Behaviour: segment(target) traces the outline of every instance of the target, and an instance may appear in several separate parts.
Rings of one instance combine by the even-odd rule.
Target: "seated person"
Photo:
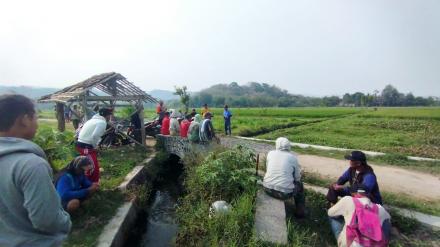
[[[187,138],[188,134],[189,127],[191,123],[190,121],[191,119],[191,115],[187,115],[186,114],[185,119],[182,120],[180,124],[180,136],[184,138]]]
[[[67,165],[60,173],[55,185],[58,193],[61,199],[63,207],[67,212],[71,213],[78,209],[82,201],[91,196],[99,187],[97,183],[92,183],[85,175],[85,173],[90,171],[93,167],[92,161],[89,157],[85,156],[78,156]]]
[[[368,165],[365,154],[360,151],[353,151],[350,155],[346,155],[345,158],[350,161],[350,166],[334,184],[330,185],[329,190],[327,195],[327,199],[331,204],[335,204],[337,202],[338,196],[342,196],[341,197],[350,195],[350,187],[357,186],[362,184],[365,188],[367,194],[370,198],[372,202],[382,204],[382,200],[377,181],[376,176],[371,166]],[[349,181],[349,186],[343,186],[343,185]]]
[[[170,116],[169,112],[165,112],[164,115],[164,116],[161,123],[161,128],[160,133],[163,135],[170,135],[170,129],[169,131],[170,125],[170,121],[169,114]]]
[[[339,247],[344,246],[387,246],[391,229],[390,216],[389,214],[381,205],[373,203],[367,196],[366,189],[362,184],[357,187],[355,186],[351,187],[351,196],[345,196],[332,207],[328,211],[329,218],[331,227]],[[368,222],[370,227],[364,232],[362,222]],[[369,209],[363,209],[367,204]],[[371,239],[376,239],[372,243]],[[363,219],[359,219],[359,217],[364,217]],[[357,217],[353,219],[354,215]],[[366,213],[365,211],[370,211]]]
[[[200,126],[200,134],[199,132],[200,137],[200,141],[204,142],[208,142],[215,138],[215,132],[211,121],[212,115],[210,112],[206,112],[204,116],[204,120],[202,122]]]
[[[286,200],[292,197],[294,198],[296,211],[295,215],[298,217],[304,217],[305,199],[303,185],[301,181],[301,168],[295,155],[290,152],[290,143],[288,139],[280,136],[276,141],[276,150],[273,150],[268,153],[266,159],[266,173],[263,180],[263,186],[266,193],[275,198],[282,200]]]
[[[180,136],[180,124],[178,118],[180,117],[180,113],[176,111],[173,111],[170,116],[170,120],[169,131],[171,136]]]
[[[189,141],[194,142],[199,142],[200,138],[199,132],[200,126],[202,119],[200,114],[196,114],[194,117],[194,118],[189,127],[188,132],[188,137]]]

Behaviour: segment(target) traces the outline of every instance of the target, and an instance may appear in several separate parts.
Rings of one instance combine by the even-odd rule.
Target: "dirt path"
[[[440,178],[432,175],[404,169],[396,167],[373,165],[375,164],[370,164],[374,169],[378,179],[379,185],[382,191],[386,191],[396,193],[403,193],[410,196],[431,201],[436,201],[440,200]],[[335,180],[348,168],[348,161],[312,155],[297,155],[301,166],[306,171],[312,173]],[[258,153],[265,154],[270,150],[274,149],[274,145],[233,138],[222,138],[221,142],[223,145],[231,147],[240,144],[248,146],[253,149]]]

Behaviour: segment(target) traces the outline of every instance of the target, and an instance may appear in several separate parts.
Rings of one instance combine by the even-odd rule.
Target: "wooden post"
[[[136,107],[139,112],[139,115],[138,113],[141,123],[141,142],[144,147],[146,146],[146,137],[144,121],[144,110],[142,100],[138,101],[137,107]]]
[[[65,127],[64,110],[64,104],[60,103],[56,103],[57,120],[58,122],[58,129],[60,132],[64,132],[65,131]]]
[[[84,124],[88,119],[88,111],[89,111],[87,107],[87,96],[88,92],[85,92],[87,93],[83,95],[82,100],[82,105],[84,117],[83,115],[84,122],[83,120]]]

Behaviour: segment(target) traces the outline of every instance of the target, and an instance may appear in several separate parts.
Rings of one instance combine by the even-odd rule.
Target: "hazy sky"
[[[24,85],[62,87],[81,81],[95,74],[112,71],[119,72],[146,91],[157,89],[173,90],[174,85],[187,85],[190,91],[197,91],[213,84],[236,82],[242,84],[252,81],[274,84],[293,93],[312,95],[340,95],[346,92],[381,90],[388,82],[403,92],[412,92],[417,95],[440,95],[440,0],[301,0],[245,0],[117,1],[78,0],[72,1],[53,0],[23,1],[0,0],[0,85]]]

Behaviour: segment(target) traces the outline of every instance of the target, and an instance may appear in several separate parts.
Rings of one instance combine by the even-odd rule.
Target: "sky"
[[[23,85],[61,88],[83,80],[95,74],[113,71],[120,73],[147,92],[156,89],[173,90],[175,86],[187,86],[190,91],[198,91],[214,84],[236,82],[243,84],[253,81],[273,84],[292,93],[315,96],[334,95],[358,92],[371,93],[375,90],[381,90],[388,84],[394,85],[401,92],[424,96],[440,96],[440,13],[440,0],[271,0],[165,0],[145,1],[81,0],[72,1],[52,0],[24,1],[20,0],[0,0],[0,85],[14,86]]]

